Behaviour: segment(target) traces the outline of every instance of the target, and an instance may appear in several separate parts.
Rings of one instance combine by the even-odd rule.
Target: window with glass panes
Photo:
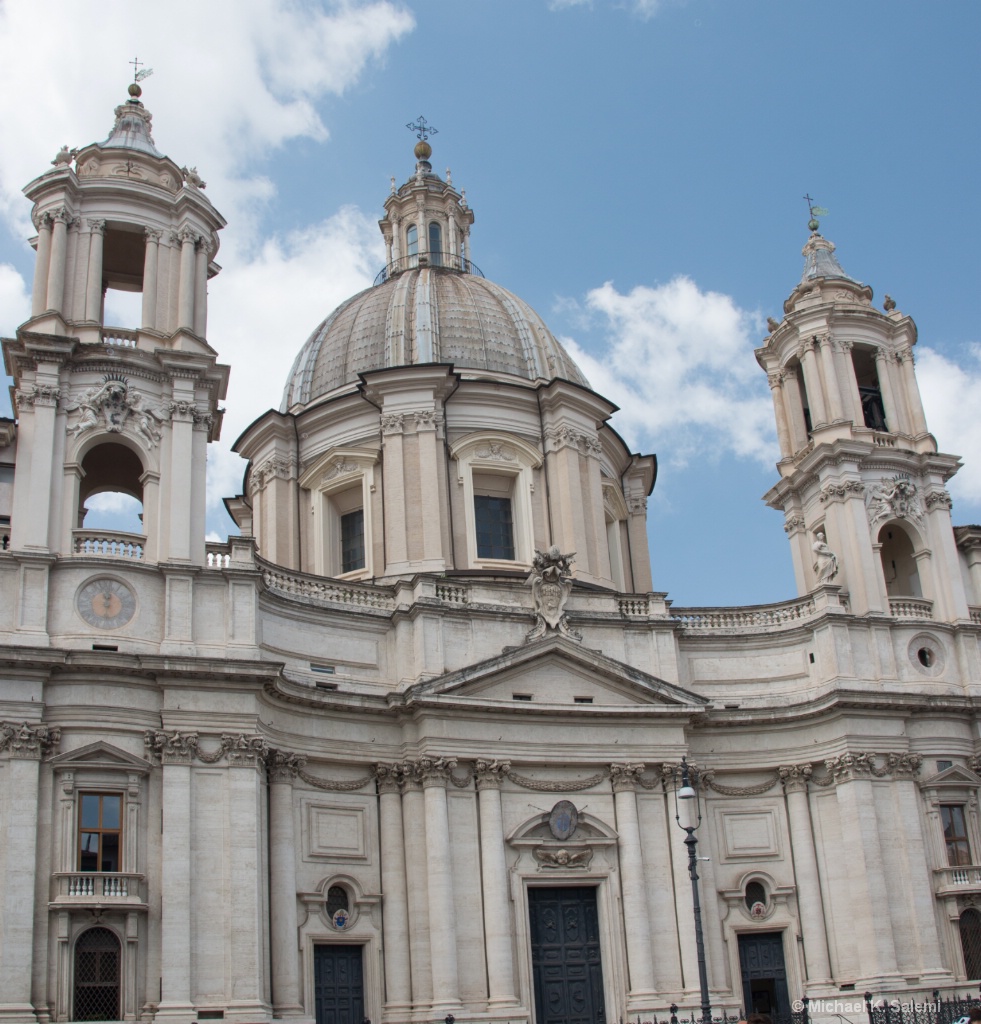
[[[512,504],[510,498],[485,495],[475,495],[474,499],[476,534],[477,558],[512,560],[515,558],[512,512]]]
[[[78,867],[79,871],[104,872],[117,872],[121,870],[121,832],[122,796],[113,794],[81,793],[80,798],[79,821],[79,854]]]
[[[341,524],[341,572],[345,573],[366,567],[365,566],[364,509],[357,509],[342,515],[340,520]]]
[[[946,847],[949,866],[957,866],[972,864],[963,805],[941,805],[941,819]]]

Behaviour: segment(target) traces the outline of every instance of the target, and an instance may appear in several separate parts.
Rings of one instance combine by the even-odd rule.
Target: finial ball
[[[129,94],[134,98],[139,98],[142,94],[142,90],[139,84],[135,82],[129,84],[128,89]]]
[[[419,141],[414,148],[414,154],[417,160],[428,160],[432,153],[432,147],[425,141]]]
[[[819,221],[815,218],[811,218],[808,223],[808,228],[813,232],[817,232],[819,228]]]

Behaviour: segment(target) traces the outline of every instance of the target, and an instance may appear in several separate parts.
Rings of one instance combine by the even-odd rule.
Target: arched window
[[[71,1019],[75,1021],[115,1021],[120,1019],[120,944],[113,932],[104,927],[94,927],[82,933],[75,946],[73,1015]]]
[[[767,902],[767,894],[766,889],[762,883],[758,881],[751,881],[746,885],[745,892],[745,902],[747,909],[752,910],[755,904],[761,904],[766,908]]]
[[[959,928],[967,981],[981,979],[981,915],[975,909],[966,909],[961,915],[959,921]]]
[[[861,402],[864,425],[872,429],[884,431],[889,429],[885,417],[885,411],[875,358],[875,350],[857,346],[852,349],[852,362]]]
[[[894,522],[884,524],[879,533],[880,557],[888,596],[922,597],[922,591],[915,554],[914,544],[905,529]]]
[[[406,234],[406,240],[407,246],[406,251],[408,256],[412,257],[418,255],[419,248],[418,233],[418,229],[414,223],[408,227]]]
[[[434,221],[429,224],[428,235],[429,233],[429,247],[430,261],[431,265],[438,266],[442,266],[442,234],[440,224]]]
[[[143,520],[143,478],[144,467],[140,458],[130,447],[117,442],[107,442],[91,448],[82,459],[82,477],[79,488],[75,541],[75,550],[93,554],[107,552],[94,546],[110,542],[133,546],[132,557],[141,557],[144,531]]]

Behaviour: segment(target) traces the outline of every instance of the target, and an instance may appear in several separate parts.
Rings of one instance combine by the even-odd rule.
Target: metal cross
[[[138,58],[134,58],[134,60],[130,62],[134,67],[134,81],[138,80],[139,67],[145,62],[139,62]]]
[[[805,194],[804,198],[808,205],[809,209],[809,214],[814,215],[812,214],[813,208],[813,200],[809,194]]]
[[[405,126],[410,130],[416,133],[418,140],[426,141],[430,135],[438,134],[438,130],[427,123],[425,118],[421,114],[415,123],[409,123]]]

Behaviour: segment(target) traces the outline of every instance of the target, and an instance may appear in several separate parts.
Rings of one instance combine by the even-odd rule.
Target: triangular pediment
[[[97,741],[87,745],[64,752],[51,758],[49,762],[54,768],[63,770],[100,769],[134,771],[147,774],[152,768],[150,762],[129,753],[104,741]]]
[[[597,707],[659,706],[696,711],[705,711],[710,703],[701,696],[556,634],[543,640],[516,648],[508,648],[498,656],[410,687],[405,693],[409,701],[435,697],[506,703],[515,706],[592,704]]]
[[[920,782],[921,788],[932,788],[957,786],[968,787],[981,787],[981,777],[966,767],[959,765],[954,765]]]

